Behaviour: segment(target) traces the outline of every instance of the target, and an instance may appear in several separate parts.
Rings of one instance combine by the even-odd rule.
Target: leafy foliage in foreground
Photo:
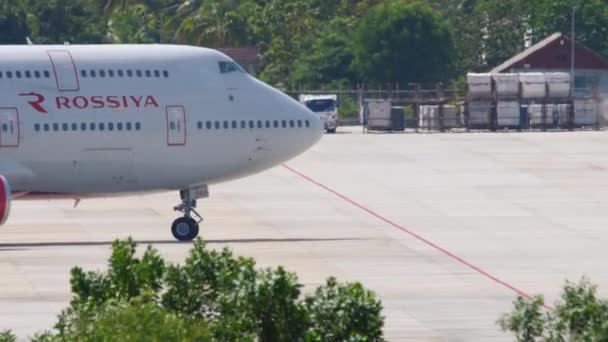
[[[107,340],[138,341],[146,340],[167,341],[208,341],[213,340],[238,341],[382,341],[384,319],[381,315],[382,305],[375,295],[358,283],[339,284],[333,277],[311,294],[303,298],[296,275],[282,268],[257,270],[253,259],[234,256],[230,250],[212,251],[200,240],[195,243],[183,265],[167,264],[155,249],[148,247],[140,259],[136,255],[136,244],[130,239],[113,243],[107,272],[86,272],[77,266],[72,270],[71,285],[74,296],[69,307],[62,312],[54,330],[45,332],[35,337],[35,341],[43,342],[62,341],[103,341]]]
[[[544,297],[536,296],[530,299],[518,297],[514,303],[514,308],[511,313],[503,315],[498,322],[503,330],[513,333],[517,341],[547,341],[551,342],[566,341],[608,341],[608,299],[597,298],[597,286],[591,285],[588,279],[584,278],[578,283],[567,282],[560,299],[556,304],[554,310],[544,312]]]
[[[15,342],[16,340],[16,336],[9,330],[5,330],[7,331],[0,331],[0,342]]]

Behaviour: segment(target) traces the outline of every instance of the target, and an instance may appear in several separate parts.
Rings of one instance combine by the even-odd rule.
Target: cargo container
[[[554,73],[547,73],[546,77],[548,92],[548,96],[551,98],[568,98],[570,95],[570,88],[571,86],[570,73],[556,72]]]
[[[482,74],[468,73],[467,77],[468,95],[469,99],[488,99],[492,98],[492,79],[491,74]]]
[[[520,103],[517,101],[498,101],[497,104],[497,125],[500,127],[520,127]]]
[[[515,98],[519,96],[519,87],[520,79],[518,74],[493,74],[492,78],[494,82],[496,95],[497,97],[502,99],[507,98]]]
[[[537,99],[544,98],[546,94],[546,78],[544,73],[520,73],[519,77],[521,85],[521,97],[525,99]]]

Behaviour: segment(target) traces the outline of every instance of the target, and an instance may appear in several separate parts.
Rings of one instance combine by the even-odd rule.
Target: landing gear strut
[[[171,229],[173,236],[180,241],[191,241],[197,237],[199,233],[199,223],[203,221],[202,216],[196,211],[197,199],[201,198],[205,198],[209,196],[207,185],[200,187],[182,190],[180,192],[182,203],[175,207],[174,210],[177,211],[182,212],[184,215],[173,222]]]

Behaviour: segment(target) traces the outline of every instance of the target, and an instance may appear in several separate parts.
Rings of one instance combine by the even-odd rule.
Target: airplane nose
[[[311,123],[311,135],[312,141],[311,146],[315,144],[320,140],[324,133],[324,126],[319,116],[315,114],[307,108],[306,107],[307,114],[306,112],[307,121],[308,119]]]

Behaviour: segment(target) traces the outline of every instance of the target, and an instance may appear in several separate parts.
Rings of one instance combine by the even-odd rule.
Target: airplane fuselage
[[[212,184],[245,176],[270,168],[306,150],[320,138],[321,126],[317,118],[295,101],[244,72],[232,60],[216,51],[200,48],[162,45],[76,46],[0,46],[0,173],[6,177],[14,193],[25,194],[109,194],[186,189],[206,184]]]

